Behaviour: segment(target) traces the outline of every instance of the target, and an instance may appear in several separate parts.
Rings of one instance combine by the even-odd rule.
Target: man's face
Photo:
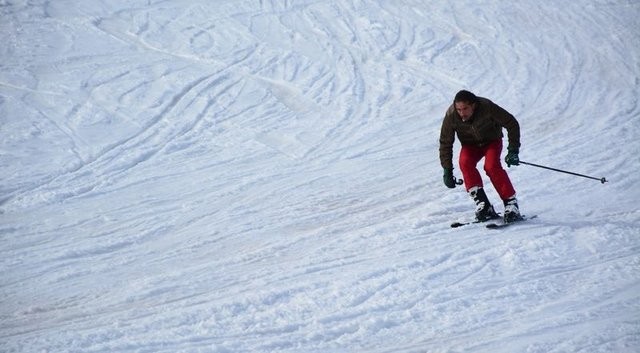
[[[459,102],[455,102],[455,108],[457,112],[464,122],[470,119],[474,112],[475,108],[475,103],[470,103],[461,101]]]

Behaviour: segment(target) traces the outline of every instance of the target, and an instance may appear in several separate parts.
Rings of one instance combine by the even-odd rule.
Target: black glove
[[[453,169],[448,168],[444,168],[443,180],[445,185],[449,188],[455,188],[456,184],[456,180],[454,176],[453,175]]]
[[[520,164],[518,155],[519,151],[517,148],[511,148],[513,149],[508,149],[508,153],[505,157],[505,162],[509,168],[512,165],[516,166]]]

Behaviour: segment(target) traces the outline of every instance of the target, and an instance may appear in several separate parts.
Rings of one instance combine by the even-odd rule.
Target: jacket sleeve
[[[440,136],[439,141],[439,154],[442,168],[453,169],[453,146],[455,139],[455,131],[453,125],[453,116],[450,109],[449,109],[443,120],[441,128]]]
[[[518,150],[520,147],[520,127],[518,122],[514,116],[504,109],[496,104],[492,102],[492,108],[493,112],[491,114],[494,118],[501,126],[507,130],[508,142],[507,150]]]

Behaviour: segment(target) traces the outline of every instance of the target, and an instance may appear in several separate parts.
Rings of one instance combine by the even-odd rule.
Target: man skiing
[[[443,183],[449,188],[455,188],[456,180],[453,174],[453,146],[456,134],[462,146],[459,157],[459,164],[466,190],[475,202],[476,206],[475,216],[478,221],[484,221],[499,217],[490,203],[484,190],[481,176],[476,166],[480,160],[484,158],[484,169],[503,202],[504,206],[504,222],[508,223],[523,219],[519,211],[515,190],[506,171],[502,167],[500,157],[503,145],[503,128],[507,129],[508,139],[508,152],[504,160],[508,166],[519,165],[520,130],[518,121],[507,111],[486,98],[480,97],[466,90],[461,90],[456,95],[453,103],[448,109],[443,120],[439,142],[440,161],[444,170]]]

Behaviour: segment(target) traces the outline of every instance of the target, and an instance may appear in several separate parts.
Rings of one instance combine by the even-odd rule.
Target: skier
[[[456,134],[462,146],[459,155],[459,164],[466,190],[474,201],[476,205],[475,217],[479,222],[499,217],[490,203],[484,190],[481,176],[476,166],[480,160],[484,158],[484,169],[503,202],[504,206],[504,222],[508,223],[522,219],[518,206],[515,190],[507,173],[502,166],[500,158],[502,148],[503,128],[507,129],[508,139],[508,152],[505,158],[506,166],[519,165],[520,130],[518,122],[512,114],[486,98],[480,97],[466,90],[461,90],[455,96],[453,104],[447,109],[441,128],[439,153],[441,164],[444,170],[443,183],[449,188],[455,188],[456,180],[453,174],[453,146]]]

